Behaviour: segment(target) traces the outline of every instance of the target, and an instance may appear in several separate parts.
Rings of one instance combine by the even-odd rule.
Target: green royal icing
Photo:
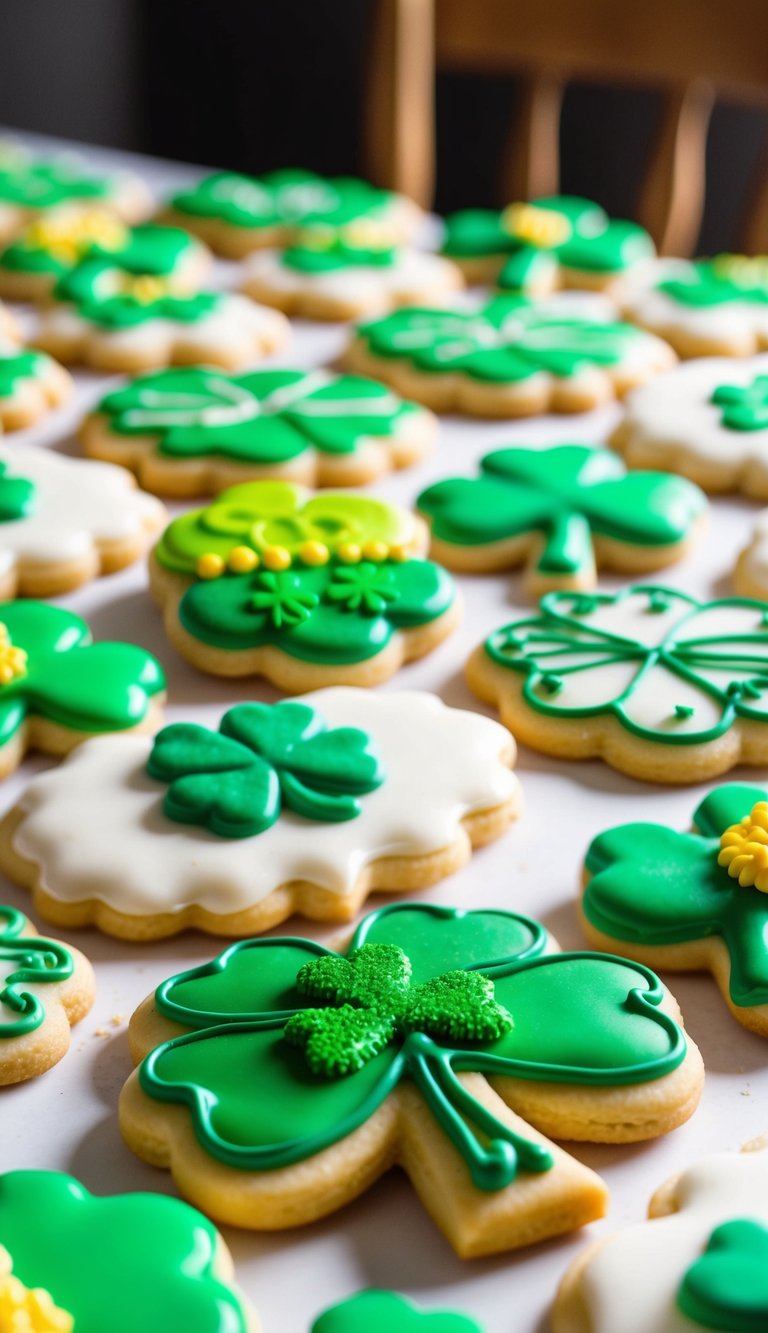
[[[659,1007],[663,992],[656,976],[641,966],[589,952],[545,956],[547,931],[531,919],[499,910],[468,912],[420,905],[396,905],[370,914],[361,921],[345,955],[336,955],[310,940],[257,938],[232,945],[218,959],[165,981],[154,996],[160,1013],[191,1030],[155,1049],[140,1066],[140,1083],[148,1097],[189,1107],[197,1140],[214,1158],[243,1171],[272,1170],[310,1157],[353,1132],[371,1116],[404,1077],[413,1080],[437,1122],[464,1159],[477,1189],[500,1190],[512,1182],[518,1171],[547,1171],[553,1164],[549,1151],[510,1129],[476,1100],[459,1079],[461,1071],[584,1086],[622,1086],[659,1078],[682,1063],[686,1048],[683,1033]],[[346,1010],[361,1015],[357,1025]]]
[[[199,557],[209,553],[221,556],[225,561],[235,547],[246,545],[259,552],[270,546],[282,546],[294,557],[304,542],[319,542],[332,549],[344,544],[363,544],[372,540],[391,546],[403,542],[403,516],[392,506],[380,500],[357,494],[322,492],[308,499],[303,488],[287,482],[257,481],[243,483],[222,492],[208,506],[189,512],[169,523],[155,549],[155,556],[162,566],[179,573],[194,575]]]
[[[7,475],[8,465],[0,461],[0,523],[14,521],[26,518],[33,514],[37,506],[37,488],[34,482],[26,478],[17,476],[10,477]],[[0,361],[0,375],[2,367],[2,361]]]
[[[421,1310],[401,1296],[388,1291],[366,1289],[321,1314],[312,1326],[311,1333],[375,1333],[482,1333],[480,1326],[468,1317],[458,1313],[447,1311],[430,1312]]]
[[[17,351],[0,348],[0,399],[11,397],[23,380],[40,378],[48,362],[44,354],[31,351]]]
[[[101,200],[109,197],[113,188],[112,179],[84,174],[76,165],[61,159],[48,161],[42,160],[30,162],[24,155],[11,153],[6,157],[0,153],[0,202],[27,209],[41,210],[48,209],[73,200]]]
[[[179,822],[201,824],[222,837],[244,837],[263,832],[275,823],[284,807],[308,819],[334,823],[355,818],[361,811],[360,797],[382,784],[384,775],[366,732],[350,727],[328,730],[320,714],[304,703],[282,702],[272,705],[249,703],[230,709],[222,718],[218,732],[193,723],[173,724],[161,730],[155,738],[146,769],[153,778],[170,783],[163,805],[166,816]]]
[[[218,455],[243,463],[278,464],[297,457],[312,448],[323,454],[342,455],[355,453],[368,437],[391,437],[415,409],[378,382],[355,376],[335,376],[319,371],[267,370],[232,376],[213,370],[181,368],[142,376],[104,398],[97,409],[108,416],[111,431],[125,435],[157,435],[159,455],[182,458]]]
[[[288,248],[282,253],[281,262],[284,266],[299,272],[314,275],[361,267],[390,268],[396,262],[398,251],[394,246],[369,247],[352,245],[336,236],[329,244],[310,244],[306,238],[302,244]]]
[[[711,741],[724,734],[738,718],[765,723],[768,700],[768,625],[764,603],[741,597],[701,603],[676,589],[637,585],[616,594],[548,593],[540,601],[540,615],[509,623],[489,636],[484,649],[494,663],[525,677],[522,693],[524,701],[536,711],[555,717],[613,716],[625,729],[645,739],[669,745],[689,745]],[[640,690],[646,703],[652,694],[652,673],[656,672],[660,691],[667,691],[671,677],[680,682],[681,692],[698,691],[709,707],[719,708],[720,718],[711,726],[676,730],[674,725],[695,716],[694,707],[672,700],[669,716],[656,726],[648,725],[632,711]],[[602,623],[629,598],[645,616],[669,614],[673,622],[655,636],[652,622],[638,623],[638,635]],[[594,695],[588,703],[570,705],[563,699],[571,677],[594,672]],[[733,618],[731,633],[716,632],[710,625],[722,614]],[[626,666],[629,674],[618,687],[606,668]]]
[[[711,307],[737,302],[763,305],[768,302],[768,264],[759,260],[744,260],[742,268],[738,256],[722,256],[711,260],[695,261],[687,265],[685,273],[680,276],[660,281],[657,289],[678,303],[693,307]]]
[[[730,959],[729,993],[734,1004],[743,1008],[768,1003],[768,895],[753,887],[742,887],[718,861],[721,834],[748,814],[756,802],[768,800],[767,788],[743,784],[725,784],[716,789],[698,807],[693,818],[696,833],[682,833],[658,824],[637,823],[621,826],[600,834],[589,847],[585,865],[591,877],[584,894],[583,909],[591,924],[607,935],[630,944],[673,945],[717,936],[722,939]]]
[[[431,374],[462,372],[473,379],[491,383],[519,382],[543,371],[563,379],[595,366],[617,366],[634,346],[649,336],[628,324],[566,316],[562,311],[548,314],[546,306],[523,297],[506,295],[495,298],[475,312],[410,307],[359,326],[355,332],[375,357],[403,359],[419,371]]]
[[[151,277],[141,263],[129,258],[110,256],[88,257],[58,280],[53,293],[55,301],[73,305],[81,318],[108,328],[129,328],[160,319],[183,323],[196,323],[215,313],[224,298],[221,292],[200,292],[194,295],[164,293],[152,299],[143,299],[130,291],[121,289],[121,282]]]
[[[289,227],[298,228],[320,223],[336,228],[357,219],[380,215],[391,208],[395,195],[353,178],[325,178],[306,171],[288,169],[271,173],[260,178],[226,172],[212,174],[190,189],[176,194],[171,201],[173,209],[192,216],[217,219],[231,226],[245,228]]]
[[[13,1171],[0,1176],[0,1242],[11,1255],[14,1275],[30,1288],[41,1287],[50,1293],[56,1305],[73,1315],[75,1333],[135,1333],[138,1322],[144,1333],[167,1333],[171,1328],[191,1333],[246,1333],[250,1326],[241,1303],[234,1291],[217,1277],[219,1237],[214,1225],[198,1211],[175,1199],[142,1192],[96,1198],[70,1176],[46,1171]]]
[[[697,1325],[730,1333],[763,1333],[768,1325],[768,1227],[753,1219],[734,1219],[717,1227],[710,1237],[704,1252],[686,1272],[678,1293],[677,1303],[682,1312]]]
[[[328,563],[315,568],[296,563],[286,572],[257,571],[243,575],[228,573],[219,579],[195,581],[183,594],[178,609],[180,623],[196,640],[221,649],[235,651],[276,644],[287,656],[315,663],[338,665],[362,662],[382,652],[398,629],[409,629],[432,622],[452,607],[456,587],[447,572],[433,562],[415,559],[346,565],[333,555]]]
[[[722,424],[729,429],[743,431],[759,430],[768,427],[768,375],[757,375],[749,386],[722,385],[715,388],[709,401],[722,408]]]
[[[28,923],[24,915],[12,907],[3,905],[0,909],[0,969],[4,975],[0,992],[0,1038],[10,1039],[28,1034],[41,1026],[45,1017],[45,1008],[41,1000],[24,986],[38,986],[67,980],[73,974],[73,962],[71,954],[62,944],[34,935],[21,935]]]
[[[545,215],[544,221],[554,220],[553,239],[547,239],[546,230],[536,238],[526,226],[515,226],[508,211],[466,210],[447,217],[443,253],[455,259],[498,258],[501,270],[497,281],[502,288],[524,292],[539,282],[555,279],[559,268],[609,274],[622,272],[654,254],[653,242],[645,230],[633,223],[611,221],[599,206],[585,199],[553,196],[522,207],[525,214]]]
[[[159,276],[171,275],[178,269],[196,245],[191,237],[179,228],[145,225],[125,230],[124,244],[105,244],[94,237],[84,239],[76,246],[77,256],[67,263],[55,243],[48,245],[35,241],[37,233],[34,225],[0,253],[0,267],[15,272],[41,273],[63,276],[87,258],[99,258],[112,269],[124,265],[131,271]]]
[[[497,450],[481,459],[481,478],[442,480],[421,493],[416,506],[430,519],[433,536],[458,546],[479,546],[535,533],[544,537],[541,553],[537,556],[536,569],[541,575],[578,577],[594,568],[593,534],[629,545],[666,546],[684,541],[707,505],[702,492],[683,479],[662,473],[628,471],[611,451],[578,445],[565,445],[539,450],[512,448]]]
[[[150,698],[164,690],[165,680],[161,667],[149,653],[136,645],[123,643],[92,643],[88,625],[73,613],[40,601],[24,601],[0,604],[0,621],[6,628],[12,645],[27,654],[26,670],[7,683],[0,684],[0,747],[10,741],[28,717],[38,716],[75,731],[112,732],[138,726],[147,714]]]

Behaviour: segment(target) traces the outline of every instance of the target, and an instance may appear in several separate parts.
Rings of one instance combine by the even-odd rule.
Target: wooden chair
[[[367,130],[370,175],[380,183],[407,193],[427,207],[433,200],[435,161],[434,81],[436,69],[467,72],[515,73],[523,81],[523,100],[511,132],[502,183],[503,202],[558,193],[560,111],[568,80],[637,86],[661,91],[665,100],[661,128],[640,188],[636,215],[654,237],[661,253],[689,255],[696,244],[704,206],[706,141],[715,98],[768,105],[768,0],[565,0],[376,0],[370,67]],[[768,249],[768,161],[763,161],[743,229],[741,243],[748,253]]]

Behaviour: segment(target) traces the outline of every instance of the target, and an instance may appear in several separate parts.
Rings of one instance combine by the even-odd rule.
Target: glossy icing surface
[[[22,933],[29,924],[24,914],[9,906],[1,905],[0,913],[0,1039],[8,1039],[24,1035],[40,1027],[45,1017],[45,1002],[30,987],[39,987],[67,980],[72,975],[74,966],[71,954],[60,942]]]

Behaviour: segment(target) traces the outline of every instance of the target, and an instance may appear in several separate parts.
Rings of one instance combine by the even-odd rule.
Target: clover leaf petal
[[[678,1293],[678,1305],[688,1317],[706,1328],[724,1330],[728,1333],[759,1333],[768,1320],[768,1228],[756,1220],[742,1217],[722,1224],[714,1230],[703,1253],[686,1272]]]
[[[399,1295],[388,1291],[365,1290],[324,1312],[313,1324],[311,1333],[359,1333],[363,1329],[368,1333],[482,1333],[481,1327],[467,1316],[449,1311],[422,1311]]]

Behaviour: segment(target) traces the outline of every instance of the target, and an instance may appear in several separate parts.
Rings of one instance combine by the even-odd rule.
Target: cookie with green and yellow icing
[[[616,291],[616,300],[625,315],[640,326],[665,338],[682,358],[717,356],[751,356],[768,348],[768,257],[721,253],[711,258],[692,261],[669,259],[659,260],[637,275],[629,277]]]
[[[150,212],[151,200],[147,188],[139,178],[129,173],[106,175],[90,171],[81,162],[70,155],[53,157],[34,157],[19,145],[4,140],[0,145],[0,245],[9,243],[31,220],[51,217],[61,212],[87,212],[96,207],[107,211],[130,224],[141,221]]]

